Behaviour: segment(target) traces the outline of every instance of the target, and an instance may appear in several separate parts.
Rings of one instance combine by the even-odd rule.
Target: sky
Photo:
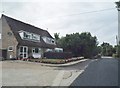
[[[92,35],[97,37],[99,44],[102,44],[103,42],[107,42],[111,44],[112,45],[116,45],[116,35],[118,35],[118,14],[115,3],[114,4],[115,0],[72,0],[5,0],[1,0],[0,3],[0,15],[3,14],[19,20],[24,22],[35,26],[41,28],[45,30],[48,30],[51,35],[54,36],[54,33],[60,33],[60,37],[67,35],[65,34],[70,34],[78,32],[80,33],[85,32],[90,32]]]

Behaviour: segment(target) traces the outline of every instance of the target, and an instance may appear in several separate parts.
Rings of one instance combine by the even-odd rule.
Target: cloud
[[[17,2],[114,2],[119,0],[98,0],[100,1],[96,0],[17,0]],[[4,2],[16,2],[16,0],[4,0]]]
[[[22,21],[36,26],[44,29],[49,31],[52,35],[57,32],[58,34],[59,32],[61,36],[66,36],[64,35],[77,32],[81,33],[82,32],[91,32],[93,36],[97,36],[100,43],[106,41],[114,45],[115,43],[115,37],[117,34],[117,11],[115,8],[115,5],[113,1],[112,0],[108,0],[111,2],[85,2],[82,1],[80,2],[76,0],[76,2],[72,0],[68,2],[69,1],[65,0],[67,2],[60,1],[62,2],[55,2],[57,1],[49,2],[50,1],[44,2],[40,0],[42,2],[5,2],[4,0],[3,7],[4,13],[7,15]],[[98,10],[106,9],[108,8],[114,8],[114,9],[104,11],[100,11]],[[86,12],[90,12],[93,11],[99,11],[97,12],[82,14],[80,14]]]

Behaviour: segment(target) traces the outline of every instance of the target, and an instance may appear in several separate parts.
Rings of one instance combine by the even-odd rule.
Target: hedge
[[[72,56],[73,56],[71,52],[45,52],[44,55],[45,58],[52,59],[65,59],[72,58]]]

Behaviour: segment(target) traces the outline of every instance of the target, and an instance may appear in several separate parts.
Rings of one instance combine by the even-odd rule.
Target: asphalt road
[[[118,60],[109,58],[103,58],[105,59],[88,60],[84,62],[78,63],[78,64],[66,67],[51,67],[41,66],[41,64],[40,63],[36,63],[20,61],[4,61],[0,64],[2,64],[2,85],[5,86],[117,86],[118,84]]]
[[[70,86],[118,86],[118,61],[117,59],[109,58],[102,58],[104,59],[99,59],[90,63],[89,65],[82,74],[81,74],[72,82]]]
[[[64,67],[60,67],[56,68],[56,70],[60,70],[73,71],[73,70],[76,71],[82,70],[86,68],[86,66],[87,66],[92,62],[96,60],[92,60],[88,59],[88,60],[82,62],[72,65]]]

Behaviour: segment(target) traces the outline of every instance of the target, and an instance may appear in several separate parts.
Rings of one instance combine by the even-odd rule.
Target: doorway
[[[26,46],[20,46],[19,49],[19,54],[20,58],[28,58],[28,47]]]

